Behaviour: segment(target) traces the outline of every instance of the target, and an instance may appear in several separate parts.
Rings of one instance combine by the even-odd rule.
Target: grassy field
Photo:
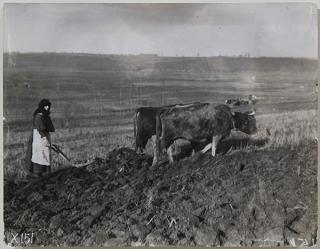
[[[317,93],[316,87],[318,62],[314,60],[279,58],[197,58],[142,56],[111,56],[78,54],[4,54],[4,115],[6,119],[4,126],[4,171],[6,177],[23,177],[22,169],[28,139],[32,129],[32,114],[40,99],[46,97],[52,101],[52,117],[57,131],[52,136],[53,143],[60,145],[68,156],[75,161],[88,161],[95,157],[104,157],[108,151],[118,147],[133,147],[133,137],[132,114],[134,109],[140,106],[156,106],[168,104],[185,103],[198,101],[216,103],[222,103],[229,98],[240,97],[247,98],[249,94],[257,95],[258,101],[255,106],[259,131],[255,138],[260,139],[266,138],[266,129],[270,130],[271,134],[264,148],[286,146],[295,146],[315,139],[317,127],[316,117]],[[54,154],[53,163],[55,169],[68,164]]]
[[[65,154],[69,156],[74,163],[83,163],[91,160],[97,157],[104,158],[111,150],[121,147],[134,148],[133,133],[133,128],[131,124],[119,126],[112,126],[83,127],[71,129],[58,129],[52,136],[52,142],[62,147]],[[260,115],[256,116],[259,132],[251,138],[258,140],[268,139],[268,142],[260,148],[254,146],[250,146],[246,149],[258,149],[267,150],[282,147],[287,147],[295,149],[301,146],[315,141],[317,132],[317,118],[315,110],[299,111],[271,114]],[[30,136],[30,131],[19,131],[21,132],[5,133],[4,137],[5,146],[4,151],[4,165],[5,175],[9,178],[20,178],[24,176],[22,166],[24,163],[24,159],[28,137]],[[53,152],[53,169],[56,170],[70,164]],[[151,153],[151,145],[149,145],[148,152]],[[267,129],[270,131],[271,135],[267,135]]]

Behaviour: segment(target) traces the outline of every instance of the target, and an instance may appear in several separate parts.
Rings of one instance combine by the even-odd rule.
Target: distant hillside
[[[154,55],[108,55],[86,54],[60,53],[6,53],[4,56],[4,68],[20,68],[29,69],[36,68],[40,69],[61,68],[65,70],[98,71],[113,71],[132,70],[136,71],[147,70],[188,70],[204,72],[223,71],[235,72],[248,71],[258,71],[265,72],[284,71],[288,72],[293,71],[314,71],[317,67],[317,60],[297,58],[256,58],[234,57],[162,57]]]
[[[205,102],[224,103],[226,99],[238,97],[246,98],[252,93],[260,98],[257,108],[265,113],[275,111],[310,109],[314,108],[316,101],[315,88],[318,76],[318,61],[309,59],[277,58],[191,57],[160,57],[156,55],[111,55],[52,53],[12,53],[4,55],[3,99],[4,115],[9,121],[20,120],[28,120],[40,98],[46,97],[53,101],[55,107],[53,115],[62,119],[80,118],[86,118],[94,116],[104,116],[109,117],[111,113],[124,110],[129,111],[140,106],[153,106],[200,101]]]

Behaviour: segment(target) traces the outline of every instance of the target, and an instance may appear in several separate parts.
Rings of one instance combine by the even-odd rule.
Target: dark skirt
[[[35,163],[32,163],[32,168],[31,172],[34,174],[39,175],[43,175],[51,172],[51,166],[43,165]]]

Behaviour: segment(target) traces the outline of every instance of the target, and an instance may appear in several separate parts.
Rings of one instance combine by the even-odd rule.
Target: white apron
[[[50,147],[49,149],[50,141],[50,134],[47,136],[49,136],[49,140],[47,137],[42,137],[41,139],[41,136],[37,129],[33,129],[33,135],[32,152],[32,156],[31,160],[34,164],[35,163],[42,165],[50,166]]]

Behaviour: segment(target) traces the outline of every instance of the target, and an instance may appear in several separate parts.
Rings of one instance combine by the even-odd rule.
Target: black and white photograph
[[[8,246],[131,246],[176,246],[311,247],[317,246],[318,222],[318,149],[317,126],[319,70],[318,61],[318,25],[319,21],[317,5],[312,3],[84,3],[20,3],[4,3],[3,12],[3,199],[4,241]]]

